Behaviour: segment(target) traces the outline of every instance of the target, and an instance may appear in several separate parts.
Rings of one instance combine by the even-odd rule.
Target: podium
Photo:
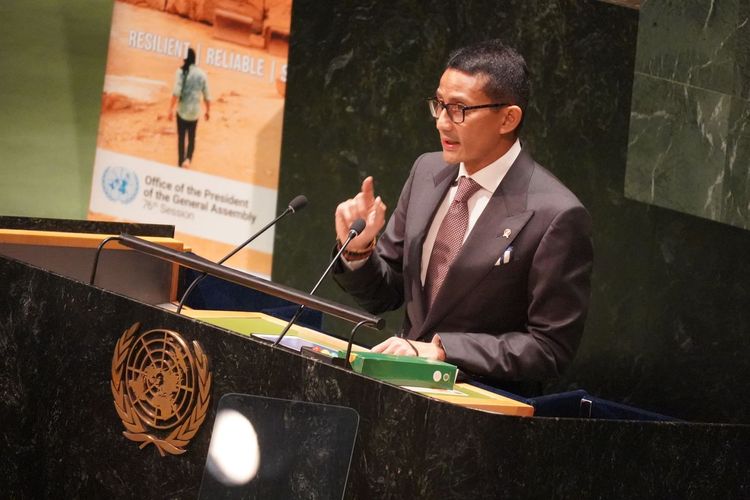
[[[456,405],[371,379],[348,370],[320,362],[102,288],[12,259],[0,256],[0,410],[4,438],[0,462],[0,489],[15,498],[198,498],[219,402],[226,394],[242,394],[351,408],[359,414],[359,421],[345,498],[705,498],[711,496],[741,497],[749,491],[750,435],[749,426],[669,422],[648,422],[506,416]],[[173,380],[174,390],[197,402],[175,428],[159,433],[138,430],[147,417],[135,418],[145,394],[160,395],[152,376],[138,370],[140,353],[156,352],[165,343],[182,346],[196,364],[193,372],[180,362],[172,365],[184,375],[191,372],[194,382],[192,393]],[[152,400],[152,421],[163,428],[179,412]]]
[[[78,280],[89,281],[97,248],[107,236],[127,232],[145,237],[149,240],[179,251],[185,250],[182,243],[172,238],[174,231],[173,226],[47,219],[32,219],[13,217],[0,217],[0,255],[13,258]],[[124,294],[150,304],[166,303],[175,299],[177,290],[178,268],[173,264],[139,254],[114,243],[101,250],[101,270],[97,275],[97,284],[107,289]]]

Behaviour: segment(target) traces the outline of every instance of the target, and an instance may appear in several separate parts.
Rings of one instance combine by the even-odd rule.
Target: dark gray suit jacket
[[[376,250],[360,269],[345,272],[342,265],[333,276],[365,309],[376,314],[406,305],[404,333],[407,338],[429,341],[436,332],[441,337],[448,360],[467,373],[498,381],[541,381],[557,377],[572,359],[580,341],[588,306],[593,255],[590,216],[576,197],[552,175],[522,150],[488,203],[452,265],[432,308],[427,309],[420,277],[422,246],[435,212],[457,174],[458,166],[444,163],[441,152],[423,154],[417,159],[400,196],[398,204],[377,244]],[[511,262],[495,265],[509,247],[511,252]]]

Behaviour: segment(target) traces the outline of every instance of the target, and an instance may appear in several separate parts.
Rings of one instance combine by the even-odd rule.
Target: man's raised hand
[[[354,251],[359,251],[367,248],[383,227],[385,223],[386,206],[379,196],[375,197],[374,188],[374,179],[369,176],[363,180],[360,192],[356,196],[341,203],[337,206],[335,217],[336,233],[339,240],[343,242],[347,239],[350,226],[358,218],[364,219],[367,225],[360,235],[353,239],[347,249]]]

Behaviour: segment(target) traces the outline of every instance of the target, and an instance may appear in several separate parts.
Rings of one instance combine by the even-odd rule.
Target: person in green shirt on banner
[[[210,97],[207,77],[204,71],[196,66],[196,52],[190,47],[183,64],[176,72],[169,112],[169,121],[173,119],[176,105],[177,107],[178,156],[178,166],[186,168],[190,166],[195,148],[195,144],[197,124],[201,113],[201,96],[205,105],[205,118],[207,122],[210,117]],[[184,143],[187,137],[187,145]]]

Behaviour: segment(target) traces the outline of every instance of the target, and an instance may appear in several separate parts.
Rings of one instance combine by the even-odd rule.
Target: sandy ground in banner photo
[[[212,99],[210,120],[200,119],[197,127],[195,152],[189,169],[275,189],[278,185],[283,109],[282,83],[270,80],[271,60],[276,60],[277,75],[286,59],[271,56],[267,51],[240,46],[212,38],[212,27],[173,15],[116,1],[106,72],[108,83],[104,86],[109,90],[104,94],[97,146],[114,151],[159,162],[177,169],[177,141],[176,122],[167,119],[175,73],[181,64],[181,59],[127,47],[129,30],[137,30],[190,40],[192,46],[211,47],[248,54],[253,57],[265,59],[265,77],[261,78],[199,63],[207,75]]]

